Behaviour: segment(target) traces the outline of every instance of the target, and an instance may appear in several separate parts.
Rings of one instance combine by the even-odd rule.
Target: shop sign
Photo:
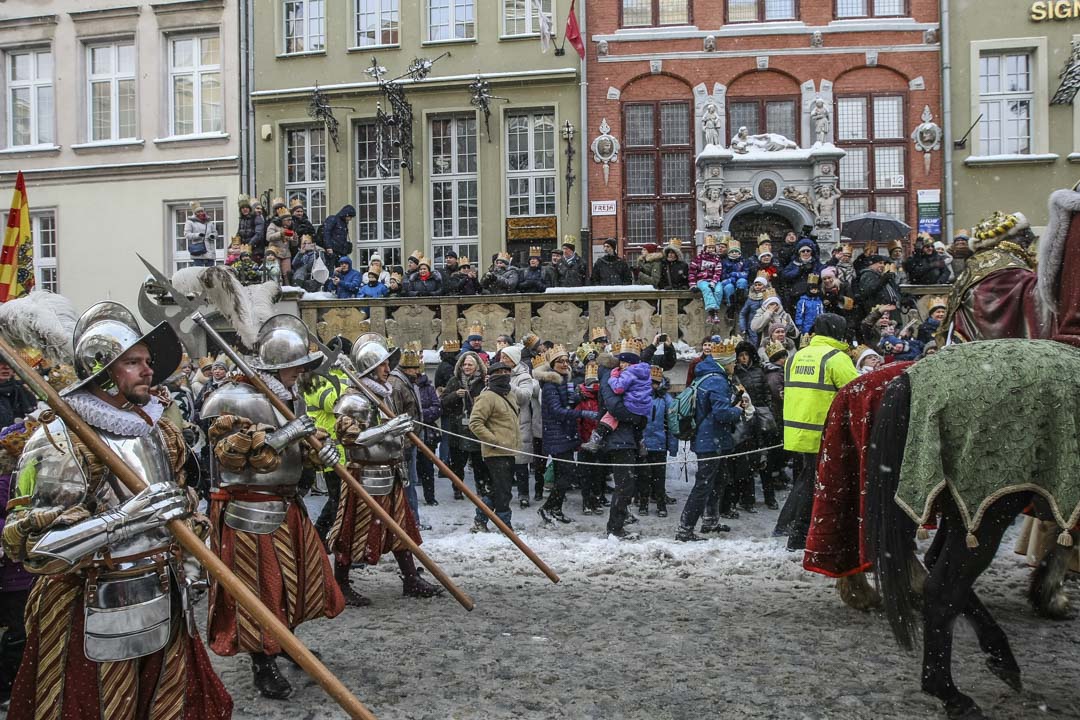
[[[1080,19],[1080,0],[1037,0],[1030,5],[1030,20],[1037,22],[1052,20],[1063,20]]]

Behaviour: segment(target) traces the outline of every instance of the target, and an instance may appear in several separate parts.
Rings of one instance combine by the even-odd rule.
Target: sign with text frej
[[[595,201],[595,200],[591,202],[591,212],[592,216],[613,216],[617,214],[617,200],[605,200]]]

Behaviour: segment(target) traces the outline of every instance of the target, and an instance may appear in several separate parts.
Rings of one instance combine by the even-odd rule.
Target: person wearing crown
[[[508,294],[516,291],[520,280],[520,275],[518,269],[512,265],[513,257],[507,252],[501,252],[496,255],[494,264],[481,280],[480,284],[484,294]]]
[[[562,247],[562,258],[558,267],[558,287],[580,287],[587,284],[586,276],[587,270],[583,259],[576,252],[576,238],[570,235],[565,235]]]
[[[541,256],[542,248],[538,246],[530,247],[528,262],[526,267],[520,274],[520,281],[518,284],[517,291],[523,293],[543,293],[547,287],[544,280],[544,271],[541,265]]]
[[[668,244],[664,247],[659,280],[657,284],[658,289],[686,290],[689,286],[689,266],[684,260],[680,238],[672,238]]]
[[[417,382],[423,371],[422,352],[419,341],[407,347],[401,354],[400,362],[391,370],[387,382],[392,390],[388,404],[401,416],[406,416],[416,423],[422,421],[421,400]],[[416,487],[420,484],[417,468],[417,451],[415,445],[407,438],[403,438],[404,486],[406,498],[421,531],[429,529],[421,523]]]
[[[917,331],[916,338],[923,346],[934,339],[941,327],[942,322],[945,318],[947,314],[948,302],[947,298],[943,296],[931,296],[927,302],[927,319],[921,323]]]

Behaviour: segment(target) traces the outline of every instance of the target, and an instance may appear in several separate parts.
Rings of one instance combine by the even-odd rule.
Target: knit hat
[[[511,367],[515,367],[520,363],[522,350],[521,346],[515,345],[511,345],[501,350],[500,355],[508,361],[508,363]]]
[[[444,261],[452,258],[457,259],[458,255],[452,250],[446,250],[443,255]]]
[[[370,255],[368,260],[369,266],[377,263],[381,266],[384,265],[380,255],[378,253],[374,253]]]
[[[762,305],[763,308],[769,305],[773,304],[782,309],[782,303],[777,295],[770,295],[763,300]]]
[[[759,260],[764,260],[767,256],[771,260],[773,256],[773,252],[769,249],[765,249],[760,251],[758,255]]]
[[[868,357],[875,356],[884,361],[884,358],[874,349],[864,345],[861,345],[852,352],[855,354],[855,365],[857,369],[861,367],[862,364]]]
[[[616,239],[612,238],[607,238],[601,243],[606,246],[610,246],[613,250],[617,252],[618,248],[618,243]]]
[[[829,277],[838,277],[838,272],[834,266],[825,266],[822,270],[820,275],[822,279]]]
[[[659,246],[655,243],[645,243],[643,249],[648,253],[653,253],[659,250]]]
[[[245,194],[238,195],[238,209],[248,208],[252,207],[251,203],[251,199],[249,195]]]
[[[774,332],[778,329],[786,331],[786,327],[783,323],[775,322],[769,325],[768,332],[768,336],[771,337]]]
[[[534,333],[527,333],[522,340],[522,346],[531,350],[536,350],[541,343],[541,338]]]
[[[769,285],[769,278],[767,274],[763,273],[759,273],[754,279],[753,284],[761,284],[765,286]]]

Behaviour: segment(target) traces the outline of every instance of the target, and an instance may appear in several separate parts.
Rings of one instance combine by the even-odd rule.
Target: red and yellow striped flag
[[[34,284],[33,261],[33,248],[30,213],[24,178],[21,170],[17,176],[11,208],[8,215],[2,250],[0,250],[0,303],[17,298],[30,292]]]

